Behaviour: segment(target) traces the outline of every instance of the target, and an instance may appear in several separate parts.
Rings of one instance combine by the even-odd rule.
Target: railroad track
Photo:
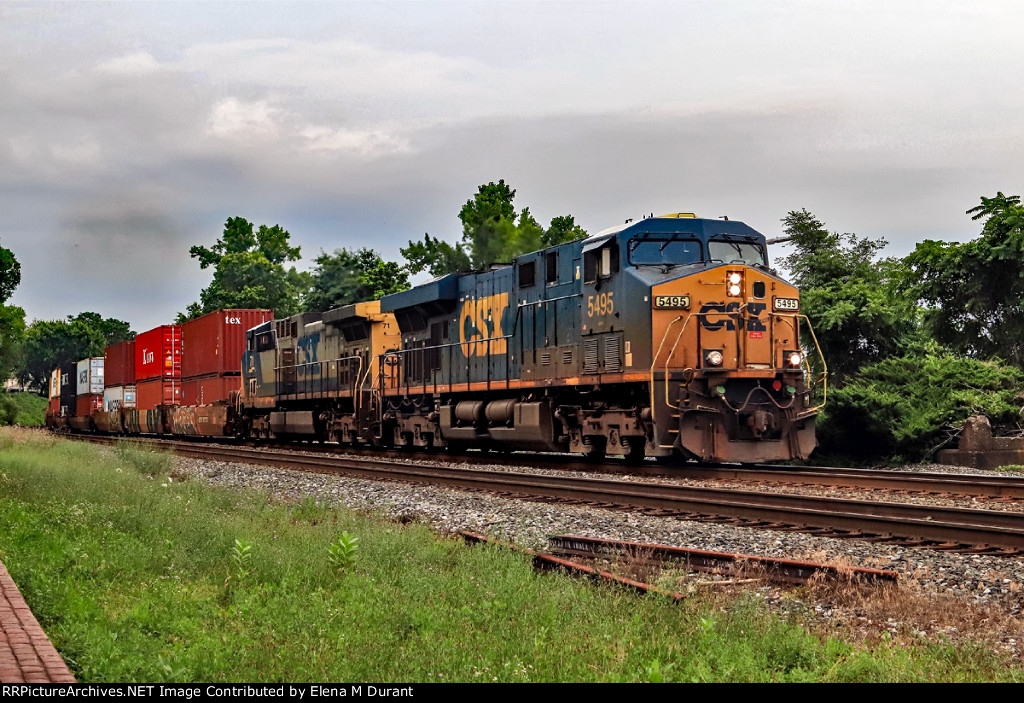
[[[389,459],[301,454],[292,451],[260,450],[246,447],[213,445],[181,441],[149,440],[182,455],[200,459],[260,464],[305,471],[354,476],[362,478],[448,486],[546,502],[567,502],[611,509],[640,511],[651,515],[712,522],[725,522],[743,526],[814,533],[823,536],[858,539],[950,551],[1013,556],[1024,554],[1024,514],[1020,513],[796,495],[593,478],[544,475],[393,462]],[[112,442],[115,438],[89,437],[89,441]]]
[[[624,460],[591,461],[574,456],[527,453],[469,452],[458,454],[344,447],[334,444],[271,444],[245,446],[323,454],[341,454],[371,458],[392,457],[489,465],[513,463],[518,466],[613,475],[634,475],[655,478],[684,478],[729,481],[781,486],[828,486],[920,496],[950,497],[967,496],[1002,502],[1024,501],[1024,478],[1016,476],[993,476],[989,474],[950,474],[934,472],[904,472],[889,470],[815,466],[796,467],[781,465],[740,466],[733,464],[709,464],[683,463],[669,466],[650,461],[631,463]],[[160,439],[135,437],[132,441],[172,441]],[[183,440],[196,445],[209,444],[209,440]]]

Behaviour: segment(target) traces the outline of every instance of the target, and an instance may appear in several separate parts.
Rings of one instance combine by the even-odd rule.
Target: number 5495
[[[596,315],[609,315],[614,313],[613,292],[588,296],[587,303],[587,311],[588,317],[593,317]]]

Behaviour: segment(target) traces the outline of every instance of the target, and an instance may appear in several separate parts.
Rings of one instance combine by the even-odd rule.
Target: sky
[[[986,196],[1024,192],[1024,91],[1017,85],[1024,58],[1024,6],[1017,2],[802,2],[709,0],[704,2],[493,2],[19,3],[0,0],[0,246],[11,249],[22,265],[22,283],[9,303],[25,307],[27,320],[63,318],[86,310],[128,321],[137,332],[171,322],[211,279],[189,255],[189,246],[214,244],[229,216],[286,228],[303,253],[302,270],[322,251],[369,245],[388,258],[425,233],[455,242],[461,234],[458,212],[481,184],[504,179],[540,222],[569,213],[591,233],[646,214],[683,211],[744,221],[769,237],[778,236],[785,213],[805,207],[834,230],[889,241],[888,255],[906,255],[923,239],[968,241],[981,231],[965,212]]]

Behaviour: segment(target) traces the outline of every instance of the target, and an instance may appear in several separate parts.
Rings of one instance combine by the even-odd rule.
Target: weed
[[[173,468],[173,456],[166,452],[154,450],[141,443],[129,440],[118,440],[115,445],[115,453],[121,461],[133,467],[141,473],[148,476],[169,475]]]
[[[673,664],[662,665],[658,659],[654,659],[644,666],[644,680],[649,683],[668,683],[673,680],[667,676],[667,672],[673,668]]]
[[[336,571],[345,571],[351,568],[355,564],[358,548],[359,538],[346,531],[339,536],[337,540],[328,547],[328,560],[334,567]]]
[[[231,557],[235,570],[233,575],[236,583],[241,583],[250,572],[246,567],[248,566],[252,556],[253,545],[245,540],[235,539]]]
[[[640,545],[630,545],[617,555],[616,570],[617,574],[642,583],[653,584],[657,582],[661,572],[661,564],[654,556],[653,548]]]

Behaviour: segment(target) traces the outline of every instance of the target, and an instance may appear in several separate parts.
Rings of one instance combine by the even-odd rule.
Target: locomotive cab
[[[648,447],[648,454],[680,453],[707,461],[755,462],[807,457],[814,447],[814,417],[819,409],[806,383],[810,373],[800,341],[801,321],[798,291],[769,268],[764,237],[740,222],[696,220],[691,227],[634,234],[626,243],[630,264],[639,270],[658,269],[664,276],[650,285],[651,344],[650,409],[655,435]]]

